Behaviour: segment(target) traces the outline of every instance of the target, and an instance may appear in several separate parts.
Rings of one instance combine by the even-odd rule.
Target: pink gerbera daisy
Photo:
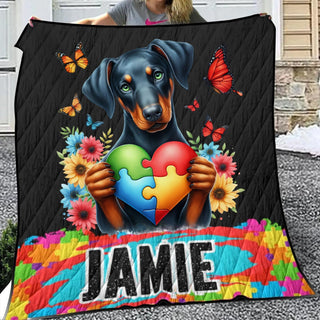
[[[233,158],[224,154],[220,155],[219,155],[214,158],[211,159],[215,166],[215,168],[218,174],[221,176],[224,174],[226,175],[226,178],[230,178],[234,174],[237,169],[236,163],[231,161],[233,160]]]
[[[96,206],[92,207],[92,200],[88,201],[87,197],[84,200],[80,199],[74,202],[71,202],[72,207],[73,208],[68,210],[69,215],[71,215],[66,219],[71,222],[72,222],[72,225],[75,225],[78,232],[82,228],[82,230],[84,234],[88,234],[88,233],[91,228],[95,229],[97,223],[96,218]]]
[[[103,148],[103,147],[102,143],[98,140],[91,136],[88,138],[89,137],[84,137],[81,144],[80,145],[81,149],[79,151],[83,158],[89,161],[95,161],[99,160],[102,154]]]

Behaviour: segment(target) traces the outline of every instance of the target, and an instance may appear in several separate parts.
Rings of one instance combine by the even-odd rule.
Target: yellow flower
[[[84,160],[78,152],[77,154],[73,154],[69,157],[64,159],[65,166],[63,170],[66,175],[67,180],[69,178],[68,183],[72,184],[76,187],[78,184],[82,189],[85,185],[85,176],[87,171],[92,167],[93,163],[89,162],[85,159]]]
[[[224,173],[222,176],[216,175],[216,180],[212,190],[210,194],[210,202],[212,211],[219,211],[219,213],[227,212],[230,208],[235,208],[236,204],[233,199],[237,198],[239,196],[237,190],[233,190],[238,186],[233,182],[232,178],[226,178]]]

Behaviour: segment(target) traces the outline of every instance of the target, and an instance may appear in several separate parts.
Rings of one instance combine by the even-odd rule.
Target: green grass
[[[6,228],[3,232],[0,241],[0,292],[5,288],[12,278],[12,276],[14,265],[15,251],[16,243],[17,227],[17,223],[13,223],[12,221],[8,221],[8,224]]]

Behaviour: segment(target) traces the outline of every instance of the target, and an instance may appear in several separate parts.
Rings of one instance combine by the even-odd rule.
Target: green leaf
[[[198,149],[201,150],[203,150],[203,144],[200,144]]]
[[[67,149],[63,149],[62,152],[63,156],[64,155],[67,153]]]
[[[234,157],[235,153],[236,152],[232,152],[230,156],[233,157]]]
[[[109,137],[107,138],[111,138],[115,135],[111,134],[107,136]]]
[[[236,213],[237,213],[237,211],[235,207],[230,209],[232,210],[232,211]]]
[[[64,161],[60,161],[59,164],[61,165],[65,165],[65,162]]]
[[[186,129],[186,133],[189,138],[193,139],[193,137],[192,133],[187,130]]]
[[[224,142],[222,146],[222,150],[223,152],[226,148],[226,144]]]
[[[200,140],[200,136],[199,135],[196,139],[196,144],[199,144]]]
[[[61,127],[61,129],[60,134],[64,136],[67,135],[69,135],[71,131],[70,128],[67,127],[63,128],[65,127]]]
[[[62,153],[57,151],[57,156],[58,154],[59,158],[64,159],[65,158],[63,154]]]
[[[103,137],[100,137],[100,140],[105,143],[105,141]]]
[[[77,127],[75,132],[79,134],[79,127],[78,129]]]
[[[111,133],[111,128],[109,128],[107,132],[108,137]]]
[[[238,194],[239,193],[244,192],[246,190],[242,188],[240,188],[236,190]]]
[[[111,145],[107,145],[103,148],[108,149],[112,148],[111,147]]]
[[[199,149],[195,146],[191,146],[192,149],[196,151]]]
[[[70,132],[68,131],[63,131],[65,132],[61,131],[60,133],[64,139],[67,139],[70,134]]]
[[[229,155],[229,151],[228,149],[225,153],[226,157],[227,156]]]
[[[189,140],[190,143],[194,145],[197,143],[193,140]]]
[[[106,140],[107,138],[107,136],[105,132],[103,132],[103,136]]]
[[[103,155],[106,155],[109,151],[110,150],[105,150],[103,153]]]
[[[108,140],[106,141],[104,142],[106,143],[112,143],[112,140]]]
[[[83,198],[92,196],[88,193],[86,193],[82,195],[78,194],[77,195],[78,198]]]
[[[216,219],[216,217],[212,211],[211,217],[214,219]]]

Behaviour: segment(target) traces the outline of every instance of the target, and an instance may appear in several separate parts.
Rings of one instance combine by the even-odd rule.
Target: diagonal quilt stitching
[[[35,86],[32,86],[32,90],[30,90],[29,94],[28,92],[26,97],[24,97],[24,101],[18,108],[18,104],[17,103],[16,109],[21,112],[22,110],[26,105],[27,98],[31,97],[32,94],[34,94],[34,90]],[[27,67],[25,74],[24,72],[25,78],[27,78],[27,75],[31,72],[27,72],[29,67],[31,68],[33,64],[29,64]],[[41,57],[42,57],[41,50],[37,50],[37,52],[34,58],[37,58],[37,54]],[[40,77],[36,79],[36,83],[34,84],[36,85],[41,81],[41,77]],[[54,32],[56,30],[52,29],[49,33],[49,34]],[[70,28],[67,33],[67,34],[71,33],[72,30]],[[23,129],[27,129],[31,124],[32,123],[28,124],[26,128]],[[45,74],[43,71],[42,73],[44,76],[44,78],[46,78]],[[21,137],[17,137],[17,141],[19,141]],[[46,68],[50,68],[48,67],[51,65],[47,64]],[[18,91],[22,91],[17,88],[17,93]],[[62,72],[60,75],[60,79],[62,76]],[[46,44],[44,43],[43,43],[42,46]],[[58,84],[58,81],[55,82]],[[21,77],[24,75],[20,75]],[[48,39],[52,38],[50,37],[51,38],[46,38]],[[26,54],[25,52],[24,55]],[[27,106],[28,108],[28,105]]]
[[[251,32],[254,32],[255,30],[254,26],[246,36],[245,35],[244,42],[247,39],[249,39],[249,34],[250,36]],[[229,94],[224,104],[227,104],[229,100],[230,99],[231,99],[232,94]],[[187,114],[185,111],[183,118],[182,116],[182,121],[184,121]],[[203,52],[201,56],[199,57],[203,59],[203,55],[205,54],[205,50],[201,51]],[[224,26],[222,25],[218,26],[217,31],[219,31],[219,27],[221,28]],[[243,70],[240,77],[241,77],[245,74],[244,70]],[[254,25],[255,26],[257,24],[258,20],[259,19],[257,19]],[[206,110],[203,110],[203,112],[201,108],[202,113],[207,112]],[[196,68],[197,66],[196,62],[195,65],[193,68]],[[217,118],[219,117],[220,111],[218,115],[216,118]],[[237,82],[241,82],[239,80],[238,78]],[[263,43],[262,40],[261,43]],[[222,111],[222,109],[219,110]],[[212,90],[211,87],[210,89]],[[200,60],[199,58],[198,60]],[[216,120],[218,119],[214,119]]]
[[[27,130],[32,126],[32,129],[35,125],[34,124],[36,120],[38,123],[37,117],[41,117],[40,116],[39,112],[34,119],[25,127],[23,131],[24,135],[25,135]],[[39,146],[39,144],[44,136],[44,133],[51,128],[50,127],[50,126],[54,121],[57,116],[57,112],[55,109],[55,116],[54,116],[44,132],[43,131],[42,138],[40,138],[37,144],[34,148],[35,149],[38,144]],[[58,80],[67,76],[64,70],[62,69],[61,73],[59,73],[59,77]],[[25,99],[25,101],[21,106],[19,110],[20,112],[21,108],[29,107]],[[59,87],[59,80],[58,82],[57,79],[53,82],[55,82],[55,85],[53,86]],[[51,88],[46,98],[48,98],[52,91],[53,92],[55,91]],[[42,108],[45,108],[46,104],[45,105],[46,100],[45,98]],[[78,83],[74,82],[74,86],[77,86],[77,84]],[[17,137],[17,138],[18,144],[20,139],[20,138]],[[40,77],[38,81],[40,81],[41,78]],[[54,31],[53,29],[52,33]],[[71,32],[71,30],[68,31]],[[17,109],[19,108],[17,107],[16,107]],[[21,139],[23,137],[22,135]]]
[[[258,100],[254,109],[253,113],[250,114],[248,119],[247,119],[244,127],[242,128],[241,133],[235,143],[235,145],[238,145],[239,142],[242,137],[245,133],[245,131],[244,129],[248,127],[250,122],[252,118],[254,113],[257,111],[261,112],[261,106],[258,110],[259,105],[261,101],[268,92],[269,89],[268,89],[272,84],[271,82],[265,90],[264,89],[263,96],[258,98],[260,99]],[[243,112],[243,109],[247,107],[243,104],[245,104],[245,99],[244,101],[239,108],[235,114],[233,120],[234,123],[238,117],[238,114],[245,114],[247,113]],[[257,79],[264,73],[264,69],[262,69],[267,67],[267,62],[270,60],[268,60],[264,62],[258,74],[255,79]],[[251,86],[249,92],[248,90],[248,94],[250,91],[254,89],[253,86]],[[270,55],[268,59],[271,59]]]
[[[32,224],[36,219],[39,220],[39,215],[40,217],[42,216],[41,207],[44,206],[44,202],[46,201],[43,201],[40,205],[40,207],[35,210],[35,214],[32,216],[31,221],[29,219],[28,224],[28,225],[25,229],[24,234],[23,232],[22,237],[25,233],[26,234],[29,229],[30,227],[31,229]],[[57,187],[54,183],[50,188],[45,197],[44,196],[44,200],[50,195],[53,189]],[[54,222],[54,220],[53,220],[47,225],[48,229]],[[24,204],[20,205],[23,207],[25,202],[22,203]],[[57,174],[60,176],[61,174],[62,173]],[[28,203],[26,204],[29,204],[29,200]],[[61,204],[60,207],[61,209]]]
[[[263,140],[263,136],[261,132],[256,135],[254,135],[255,139],[253,144],[259,143],[262,139],[265,149],[269,150],[270,148],[270,142],[269,144]],[[268,180],[266,183],[264,180],[264,186],[267,190],[274,182],[274,171],[275,173],[274,169],[271,173],[271,170],[268,175]],[[267,196],[266,194],[263,194],[256,206],[254,217],[255,215],[256,217],[259,206],[264,203]],[[249,162],[247,158],[251,158],[252,152],[253,151],[249,150],[248,155],[247,153],[241,168],[242,169],[246,167],[247,167]],[[236,144],[236,145],[239,149],[243,144],[244,142],[241,136],[241,135],[245,133],[242,132]],[[275,210],[280,210],[277,208],[279,201],[278,199],[274,204],[272,211],[272,215],[276,215],[274,214],[278,211]],[[253,175],[254,179],[262,169],[262,163],[260,163],[260,164]],[[251,115],[245,127],[249,126],[249,123],[253,123],[255,121],[255,117],[251,114],[249,115]],[[245,108],[245,102],[243,98],[241,106],[237,112],[237,114]],[[263,157],[263,163],[271,163],[270,159],[268,158],[266,154]],[[228,103],[230,100],[232,105],[233,103],[233,109],[237,105],[233,102],[230,96],[227,97]],[[185,112],[182,117],[184,121],[187,119],[187,113]],[[269,123],[270,117],[264,117],[266,118],[264,124]],[[259,105],[261,105],[265,99],[260,98]],[[252,189],[252,185],[250,182],[247,189],[250,190]],[[261,79],[261,70],[257,76],[258,79]],[[44,204],[39,207],[39,211],[42,207],[45,209],[46,204]],[[189,116],[189,120],[192,120],[190,123],[194,123],[193,119]],[[45,197],[48,198],[48,194],[51,193],[51,188]],[[241,72],[241,79],[243,78],[245,74]],[[223,117],[224,113],[221,109],[221,114]],[[250,195],[245,194],[244,199]],[[51,157],[49,157],[47,163],[50,161]],[[262,87],[265,88],[261,85],[260,91],[262,91]],[[263,95],[265,96],[266,92],[264,90]],[[261,116],[259,120],[263,120]],[[25,197],[29,200],[29,196]],[[254,108],[253,113],[256,113]],[[269,103],[266,104],[269,106]],[[219,112],[219,116],[220,118],[220,114]],[[262,160],[260,156],[259,159],[261,159]],[[248,45],[247,42],[246,45]],[[240,47],[243,48],[243,46]]]

